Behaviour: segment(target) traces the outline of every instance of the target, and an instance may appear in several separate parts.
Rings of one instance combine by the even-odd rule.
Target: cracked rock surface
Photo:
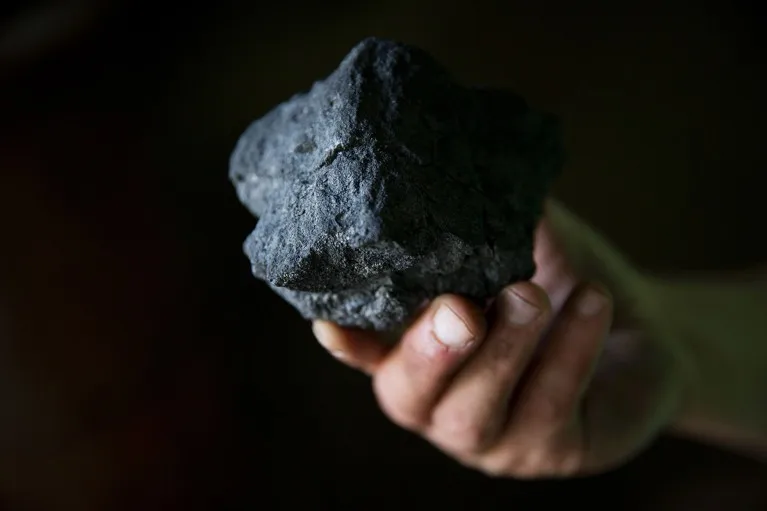
[[[508,284],[533,275],[533,233],[551,183],[562,167],[563,155],[559,124],[552,116],[532,110],[523,99],[507,91],[463,87],[445,69],[424,51],[411,46],[381,39],[366,39],[353,48],[333,73],[252,123],[240,138],[230,160],[230,176],[240,200],[259,220],[243,246],[255,274],[308,319],[326,319],[345,326],[391,331],[401,326],[424,301],[447,292],[482,300],[492,297]]]

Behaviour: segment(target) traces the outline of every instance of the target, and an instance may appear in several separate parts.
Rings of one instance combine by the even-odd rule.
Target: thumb
[[[386,342],[373,332],[363,330],[343,328],[331,322],[320,320],[314,320],[312,327],[313,333],[321,346],[337,359],[349,366],[360,370],[370,375],[374,374],[378,367],[388,355],[391,349],[391,344]]]

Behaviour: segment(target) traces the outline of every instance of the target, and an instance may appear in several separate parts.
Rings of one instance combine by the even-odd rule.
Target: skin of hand
[[[651,302],[654,298],[645,278],[596,232],[553,199],[548,201],[536,234],[534,254],[537,269],[533,279],[506,287],[484,311],[461,296],[442,295],[425,307],[394,346],[375,333],[341,327],[325,321],[314,321],[313,330],[320,343],[337,359],[372,376],[374,394],[385,414],[396,424],[418,434],[465,465],[493,476],[525,479],[570,477],[604,472],[633,458],[673,421],[679,405],[687,371],[683,351],[654,327]]]

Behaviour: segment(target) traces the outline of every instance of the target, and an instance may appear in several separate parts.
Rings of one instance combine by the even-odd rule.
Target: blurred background
[[[666,438],[633,463],[608,475],[575,481],[526,483],[489,479],[462,468],[415,437],[390,425],[376,408],[367,379],[335,362],[312,341],[309,324],[252,277],[240,245],[256,222],[238,202],[227,178],[228,155],[246,124],[331,72],[356,42],[370,35],[402,40],[428,49],[465,83],[508,87],[564,119],[570,160],[555,192],[647,270],[662,273],[739,269],[766,262],[764,192],[755,182],[764,173],[767,73],[763,51],[767,26],[756,1],[624,2],[391,0],[387,2],[214,2],[109,1],[2,2],[0,9],[0,510],[60,510],[419,509],[532,509],[563,503],[599,509],[767,510],[767,468],[713,448]]]

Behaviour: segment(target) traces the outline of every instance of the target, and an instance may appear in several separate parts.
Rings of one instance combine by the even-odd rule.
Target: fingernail
[[[433,318],[433,333],[436,339],[441,343],[451,348],[458,348],[466,346],[472,340],[474,336],[465,323],[449,306],[442,304]]]
[[[328,330],[328,326],[321,322],[315,321],[312,325],[312,329],[313,333],[319,344],[332,353],[336,351],[333,347],[331,343],[331,334]]]
[[[582,316],[586,317],[593,316],[600,312],[605,306],[607,302],[607,299],[604,294],[592,288],[590,288],[579,297],[576,306],[578,313]]]
[[[508,317],[510,322],[519,325],[525,325],[530,323],[536,319],[540,314],[541,310],[512,289],[508,289],[506,293],[507,297],[510,298],[508,305],[510,309]]]

